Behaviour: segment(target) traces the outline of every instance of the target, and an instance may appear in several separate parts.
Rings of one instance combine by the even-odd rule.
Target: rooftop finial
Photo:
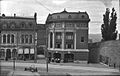
[[[62,10],[62,13],[67,13],[66,9],[65,7],[63,12]]]
[[[64,11],[66,11],[66,8],[64,8]]]

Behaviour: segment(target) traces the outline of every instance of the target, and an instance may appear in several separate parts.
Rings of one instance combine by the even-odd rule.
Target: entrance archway
[[[11,51],[12,50],[8,49],[6,51],[6,60],[10,59],[11,57]]]
[[[73,62],[74,60],[74,54],[70,53],[66,53],[68,54],[64,54],[64,62]]]
[[[61,59],[61,54],[59,53],[54,53],[53,55],[54,59],[57,58]]]
[[[53,54],[54,62],[60,63],[61,59],[61,54],[59,53],[55,53]]]

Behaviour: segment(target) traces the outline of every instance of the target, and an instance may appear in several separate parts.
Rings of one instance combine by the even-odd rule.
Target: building
[[[45,54],[44,48],[43,48],[46,44],[46,29],[45,24],[37,24],[37,57],[40,58],[42,57],[43,59],[43,55],[45,59],[44,53]]]
[[[48,38],[48,48],[47,48],[49,53],[48,54],[49,58],[55,58],[53,59],[58,58],[62,60],[60,61],[68,62],[72,62],[78,60],[87,61],[88,59],[88,52],[89,54],[88,45],[88,28],[89,30],[88,26],[89,20],[90,22],[89,15],[88,16],[87,12],[67,12],[65,9],[64,11],[57,13],[49,14],[46,21],[46,25],[47,29],[46,27]]]
[[[33,17],[29,18],[30,17],[22,17],[16,16],[16,14],[13,15],[15,16],[5,16],[5,15],[4,13],[1,17],[0,15],[0,19],[1,35],[1,46],[0,44],[1,48],[0,46],[1,50],[0,52],[1,54],[1,58],[6,59],[6,60],[13,59],[15,57],[17,59],[28,60],[36,58],[35,55],[36,57],[35,53],[36,55],[36,43],[37,45],[36,41],[37,37],[36,28],[37,23],[36,22],[36,12]]]

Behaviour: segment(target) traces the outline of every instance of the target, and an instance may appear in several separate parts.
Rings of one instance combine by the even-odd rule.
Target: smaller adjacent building
[[[48,49],[47,47],[49,53],[49,57],[50,59],[53,58],[55,59],[58,58],[65,62],[72,62],[76,60],[78,60],[87,61],[88,59],[88,52],[89,54],[88,45],[88,34],[89,24],[88,24],[90,20],[88,15],[87,12],[67,12],[65,9],[64,11],[56,13],[50,14],[48,16],[46,22],[46,27],[48,39],[47,40],[47,45]]]
[[[37,27],[36,20],[36,13],[32,18],[26,17],[22,17],[16,16],[16,14],[13,15],[15,16],[5,16],[4,13],[1,17],[0,15],[0,20],[1,34],[1,38],[0,42],[1,40],[0,50],[1,48],[0,53],[1,53],[0,58],[6,59],[6,60],[15,58],[17,59],[28,60],[33,59],[35,58],[36,48],[37,43],[36,42],[37,38],[36,25]]]
[[[46,55],[45,54],[44,48],[46,45],[46,29],[45,24],[37,24],[37,55],[40,56]],[[38,58],[39,58],[40,57],[38,57]]]

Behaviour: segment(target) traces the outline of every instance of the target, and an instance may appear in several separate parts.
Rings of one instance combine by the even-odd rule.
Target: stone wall
[[[101,42],[89,44],[89,52],[90,50],[89,55],[89,63],[97,63],[101,62],[115,68],[119,68],[120,66],[120,41],[118,40],[113,40],[109,41]]]

